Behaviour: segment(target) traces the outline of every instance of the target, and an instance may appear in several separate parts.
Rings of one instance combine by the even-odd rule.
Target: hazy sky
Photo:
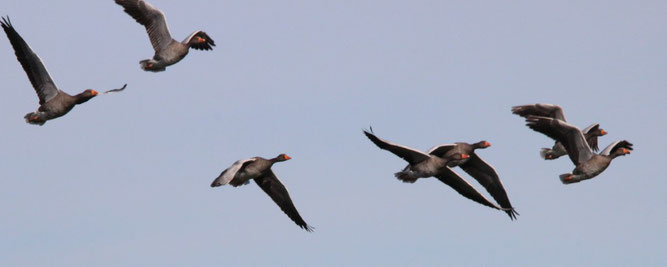
[[[151,1],[166,13],[172,34],[178,40],[201,28],[217,42],[213,52],[192,51],[184,60],[159,74],[141,71],[138,62],[154,55],[144,29],[112,1],[59,1],[7,0],[2,3],[2,15],[9,14],[15,27],[45,63],[58,87],[72,95],[88,88],[107,90],[129,83],[124,93],[99,96],[41,127],[25,124],[23,115],[38,108],[38,100],[4,33],[0,39],[0,79],[4,85],[0,108],[0,266],[589,266],[667,266],[667,182],[662,165],[667,131],[667,17],[666,1],[173,1]],[[436,179],[423,179],[414,184],[404,184],[392,177],[406,162],[374,145],[360,131],[372,125],[378,137],[419,149],[450,142],[487,140],[494,145],[477,153],[495,166],[520,217],[512,222],[506,214],[467,200]],[[632,155],[617,158],[601,176],[578,184],[562,185],[557,176],[574,168],[567,158],[546,162],[538,157],[539,148],[553,145],[552,140],[525,127],[523,119],[510,113],[511,106],[541,102],[561,104],[570,123],[583,127],[597,121],[609,134],[600,139],[601,149],[615,140],[627,139],[636,145]],[[284,152],[294,158],[272,168],[290,191],[294,203],[306,221],[317,229],[310,234],[297,227],[254,182],[242,187],[209,188],[211,181],[234,161],[254,156],[272,157]],[[483,191],[473,179],[459,169],[459,173]]]

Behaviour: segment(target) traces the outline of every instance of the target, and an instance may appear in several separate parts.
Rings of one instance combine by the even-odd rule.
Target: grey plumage
[[[40,105],[37,111],[26,114],[24,118],[27,123],[37,125],[43,125],[49,120],[63,116],[73,109],[75,105],[84,103],[97,95],[97,90],[88,89],[76,95],[72,96],[58,89],[41,60],[20,35],[16,31],[8,17],[1,20],[0,25],[5,32],[15,52],[17,59],[26,73],[32,85],[38,96]]]
[[[563,174],[559,176],[561,180],[564,184],[570,184],[593,178],[603,172],[610,164],[614,158],[628,154],[633,149],[631,143],[625,140],[616,142],[609,146],[599,154],[595,154],[589,146],[581,130],[576,127],[561,120],[546,117],[534,116],[528,116],[526,119],[526,125],[530,128],[562,143],[575,167],[572,173]]]
[[[211,50],[215,43],[204,31],[196,31],[191,34],[181,42],[179,42],[172,38],[167,23],[164,13],[147,2],[143,0],[114,0],[117,4],[123,7],[125,12],[145,27],[155,53],[152,59],[141,60],[140,65],[144,71],[160,72],[165,70],[167,66],[173,65],[183,59],[189,53],[189,48],[193,48],[199,50]]]
[[[307,224],[296,209],[286,188],[275,175],[271,169],[272,165],[277,162],[285,161],[292,158],[284,154],[281,154],[276,157],[271,159],[266,159],[259,157],[255,157],[248,159],[236,161],[233,165],[226,169],[211,183],[211,187],[216,187],[229,184],[235,187],[248,184],[250,180],[254,180],[258,185],[280,208],[286,215],[300,227],[308,232],[312,232],[314,228]]]
[[[404,182],[413,183],[421,178],[434,177],[451,187],[461,195],[478,203],[492,208],[505,211],[509,214],[511,219],[515,218],[514,212],[513,208],[501,208],[494,204],[485,197],[470,184],[447,167],[452,162],[459,164],[466,162],[469,156],[459,151],[454,151],[457,145],[442,145],[436,146],[429,150],[428,154],[408,147],[396,144],[390,142],[379,138],[373,133],[371,127],[371,131],[363,131],[365,136],[381,149],[386,150],[407,161],[409,165],[405,167],[402,171],[395,174],[396,177]],[[496,189],[491,189],[492,196],[498,197]],[[491,188],[487,182],[486,187]]]

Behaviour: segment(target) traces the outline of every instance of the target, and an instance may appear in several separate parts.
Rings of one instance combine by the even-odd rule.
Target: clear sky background
[[[102,91],[129,84],[123,93],[97,97],[41,127],[25,124],[23,115],[38,108],[38,99],[3,32],[0,40],[0,79],[3,84],[0,113],[0,266],[566,266],[667,266],[667,180],[664,173],[667,87],[667,1],[159,1],[151,2],[166,13],[172,34],[179,41],[197,29],[206,30],[218,46],[210,52],[193,51],[182,61],[159,74],[141,71],[138,62],[154,55],[144,29],[112,1],[58,1],[4,0],[0,14],[9,14],[16,29],[44,61],[59,88],[74,95],[90,87]],[[392,177],[406,162],[372,144],[360,131],[372,125],[378,137],[419,149],[450,142],[489,140],[493,146],[477,153],[496,168],[520,217],[513,222],[505,214],[467,200],[434,178],[407,185]],[[610,133],[600,139],[601,149],[615,140],[627,139],[636,145],[632,155],[617,158],[601,176],[578,184],[562,185],[557,176],[574,168],[567,158],[546,162],[538,157],[539,148],[552,146],[552,140],[525,127],[523,119],[510,113],[511,106],[541,102],[561,104],[570,122],[583,128],[596,121]],[[284,152],[294,158],[272,168],[290,191],[294,203],[306,221],[316,227],[314,234],[300,230],[255,183],[241,187],[209,188],[211,181],[234,161],[255,156],[272,157]],[[459,173],[483,191],[473,179],[459,169]]]

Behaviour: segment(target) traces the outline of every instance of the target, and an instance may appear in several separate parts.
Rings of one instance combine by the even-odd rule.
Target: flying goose
[[[302,218],[293,203],[286,188],[275,175],[271,169],[272,165],[277,162],[283,162],[292,158],[285,154],[281,154],[276,157],[271,159],[265,159],[261,157],[255,157],[243,160],[236,161],[233,165],[226,169],[212,182],[211,187],[216,187],[229,184],[235,187],[248,184],[251,179],[255,181],[264,192],[270,196],[273,201],[277,204],[286,215],[300,227],[311,233],[314,229],[306,223]]]
[[[518,214],[512,206],[505,190],[503,184],[494,168],[475,153],[475,149],[485,149],[492,145],[486,141],[481,141],[473,144],[462,142],[458,142],[454,144],[449,144],[439,145],[434,147],[427,152],[431,155],[446,158],[456,154],[466,154],[470,157],[459,161],[455,160],[449,161],[446,168],[449,170],[446,174],[462,179],[458,174],[449,168],[459,166],[467,173],[479,182],[504,210],[513,221]]]
[[[557,105],[549,104],[543,104],[539,103],[537,104],[517,106],[512,107],[512,112],[524,118],[530,115],[548,117],[566,122],[565,116],[561,107]],[[608,133],[604,130],[599,128],[599,124],[595,123],[589,126],[582,131],[589,145],[594,151],[598,151],[598,136],[603,136]],[[564,146],[557,140],[551,149],[547,148],[542,148],[540,151],[540,156],[546,160],[553,160],[567,154]]]
[[[37,111],[28,113],[24,117],[27,123],[41,126],[50,120],[63,116],[73,109],[75,105],[84,103],[98,95],[98,92],[92,89],[88,89],[79,94],[73,96],[66,93],[57,88],[40,58],[34,53],[30,47],[16,31],[9,18],[2,18],[0,24],[8,38],[15,52],[17,59],[21,64],[38,96],[40,105]],[[122,88],[110,90],[105,93],[122,91],[126,86],[125,84]]]
[[[370,131],[363,131],[366,136],[377,146],[382,149],[386,150],[407,161],[409,165],[405,167],[402,171],[395,173],[395,177],[404,182],[409,183],[414,183],[420,178],[434,177],[451,187],[461,195],[478,203],[496,209],[506,211],[506,209],[498,207],[480,193],[469,183],[463,179],[447,167],[448,162],[453,161],[461,161],[469,158],[469,154],[457,153],[443,157],[425,153],[405,146],[395,144],[379,138],[373,134],[371,127]],[[432,151],[438,147],[435,147],[429,151]]]
[[[189,48],[193,48],[199,50],[212,50],[212,46],[215,46],[215,42],[203,31],[196,31],[191,34],[180,43],[172,38],[168,28],[164,13],[147,2],[142,0],[115,0],[116,3],[124,8],[124,11],[137,21],[137,22],[145,27],[152,45],[155,51],[153,58],[140,61],[141,68],[146,71],[159,72],[165,70],[167,66],[173,65],[183,59],[189,53]]]
[[[563,174],[559,176],[561,180],[564,184],[570,184],[593,178],[603,172],[610,164],[614,158],[628,154],[633,150],[631,143],[625,140],[614,142],[608,146],[599,154],[595,154],[588,144],[582,132],[576,127],[564,121],[552,118],[536,116],[529,116],[525,119],[528,127],[536,131],[544,134],[553,139],[562,143],[567,151],[567,153],[576,167],[571,173]]]

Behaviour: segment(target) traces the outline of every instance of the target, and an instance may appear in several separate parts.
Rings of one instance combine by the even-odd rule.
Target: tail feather
[[[576,179],[576,177],[572,174],[570,173],[560,174],[559,177],[560,179],[563,184],[569,184],[578,182],[581,180]]]
[[[403,171],[402,171],[394,174],[396,178],[406,183],[414,183],[416,182],[418,178],[413,178],[415,177],[410,176],[409,172]]]
[[[157,64],[157,62],[151,59],[147,59],[145,60],[141,60],[140,63],[141,68],[145,71],[158,72],[164,71],[167,68],[156,68],[155,69],[154,64]]]
[[[46,120],[43,120],[40,116],[39,118],[39,114],[35,112],[30,112],[24,116],[25,121],[30,124],[37,125],[41,126],[46,123]]]
[[[554,157],[554,154],[552,149],[548,148],[541,148],[540,153],[540,157],[544,159],[545,160],[552,160],[557,158],[558,157]]]
[[[517,219],[516,216],[521,214],[519,214],[513,207],[511,208],[503,208],[503,210],[507,213],[511,220],[515,220]]]

